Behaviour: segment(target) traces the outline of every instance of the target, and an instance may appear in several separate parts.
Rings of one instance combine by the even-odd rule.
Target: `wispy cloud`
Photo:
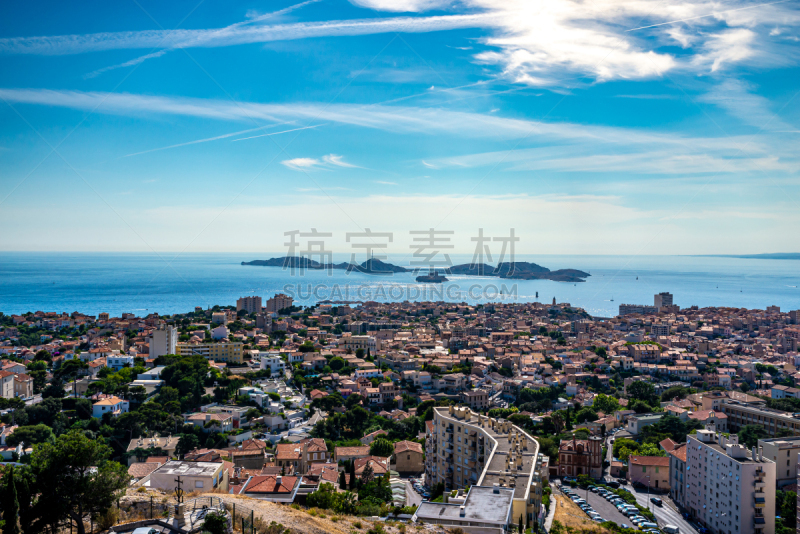
[[[347,162],[343,161],[343,156],[334,154],[330,154],[322,157],[323,161],[328,164],[339,167],[352,168],[361,168],[356,165],[351,164]]]
[[[748,62],[760,68],[763,62],[785,64],[797,61],[797,54],[791,51],[792,44],[773,32],[777,25],[790,34],[800,28],[800,13],[787,0],[754,5],[743,0],[734,0],[721,11],[716,0],[681,0],[664,3],[643,2],[639,0],[599,0],[588,4],[581,0],[551,0],[545,3],[526,0],[463,0],[457,4],[436,0],[353,0],[358,5],[380,11],[421,12],[444,7],[466,13],[450,15],[354,19],[276,24],[263,24],[264,20],[308,4],[304,2],[277,12],[262,15],[221,28],[182,30],[151,30],[74,35],[0,38],[0,53],[59,55],[123,49],[166,48],[121,64],[96,70],[90,76],[163,55],[169,49],[197,47],[220,47],[321,37],[352,36],[399,32],[406,33],[436,32],[470,28],[482,29],[486,36],[476,41],[485,46],[473,56],[477,61],[498,67],[502,76],[515,82],[535,86],[563,86],[565,79],[584,77],[599,81],[650,79],[675,69],[703,72],[715,72],[732,64]],[[685,54],[676,55],[669,49],[676,41],[684,48]]]
[[[260,127],[237,131],[212,137],[195,140],[147,150],[129,154],[122,157],[129,157],[141,155],[153,152],[165,150],[202,143],[214,141],[261,130],[270,126],[263,126],[265,127]]]
[[[642,172],[654,172],[658,163],[665,163],[664,172],[678,172],[694,163],[712,167],[718,163],[715,158],[742,158],[738,165],[782,170],[796,161],[796,153],[787,140],[739,138],[734,136],[700,137],[643,129],[515,119],[498,115],[404,106],[360,106],[349,104],[265,104],[136,95],[23,89],[0,89],[0,97],[10,102],[64,107],[83,110],[96,108],[96,112],[139,116],[168,114],[231,121],[267,120],[273,122],[316,120],[401,134],[447,135],[485,139],[526,139],[529,143],[561,144],[560,148],[554,147],[535,149],[521,147],[511,152],[496,152],[420,161],[427,168],[434,169],[446,166],[477,166],[494,162],[526,168],[550,168],[557,163],[568,168],[596,171],[623,165],[641,165]],[[351,164],[330,153],[326,161],[323,156],[300,159],[315,162],[318,167],[333,168]],[[596,153],[587,155],[584,146],[593,146]],[[663,155],[663,159],[648,160],[648,154]]]
[[[223,28],[184,30],[156,30],[102,33],[79,35],[0,38],[0,53],[14,54],[66,55],[108,50],[156,48],[166,45],[175,48],[219,47],[330,36],[349,36],[401,32],[426,32],[491,26],[494,15],[482,13],[477,14],[424,17],[404,17],[305,22],[279,25],[252,25],[250,20]]]
[[[394,186],[399,185],[395,182],[387,181],[382,181],[376,180],[375,183],[383,185],[389,185]]]
[[[293,159],[281,161],[281,164],[291,169],[303,171],[319,167],[323,164],[320,160],[312,158],[295,158]]]
[[[363,168],[344,161],[343,156],[334,154],[327,154],[320,159],[314,158],[296,158],[280,162],[289,168],[296,170],[325,169],[330,169],[331,167],[350,168]]]

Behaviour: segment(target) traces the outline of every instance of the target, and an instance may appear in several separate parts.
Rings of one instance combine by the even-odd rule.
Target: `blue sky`
[[[316,229],[334,234],[327,247],[347,252],[346,232],[394,232],[388,252],[408,252],[411,230],[434,228],[453,231],[454,252],[471,252],[478,227],[490,235],[506,235],[512,227],[520,238],[517,251],[532,254],[674,254],[800,251],[800,187],[798,182],[800,11],[796,2],[641,1],[378,0],[133,2],[85,2],[77,9],[62,2],[3,3],[0,18],[0,250],[231,251],[283,251],[286,231]]]

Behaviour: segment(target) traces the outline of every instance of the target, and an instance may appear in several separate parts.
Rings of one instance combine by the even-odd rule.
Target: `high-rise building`
[[[292,306],[293,300],[292,298],[284,294],[276,294],[275,296],[267,300],[266,305],[266,312],[277,312],[285,308]]]
[[[178,338],[178,332],[176,327],[165,325],[153,331],[149,339],[149,357],[156,357],[168,354],[176,354],[176,346]]]
[[[237,312],[244,310],[249,314],[254,313],[260,313],[262,308],[262,298],[259,296],[249,296],[247,297],[243,297],[238,299],[236,304],[237,308]]]
[[[439,482],[444,483],[446,491],[471,487],[471,492],[486,491],[496,496],[498,489],[509,494],[497,526],[505,530],[508,526],[516,525],[521,516],[524,522],[541,522],[543,518],[541,503],[542,493],[542,479],[549,475],[537,441],[527,433],[506,420],[490,418],[476,413],[465,407],[435,407],[433,419],[426,428],[426,484],[431,486]],[[452,521],[451,516],[442,516],[444,510],[453,505],[434,503],[418,509],[418,518],[424,522],[458,527],[480,525],[468,519],[474,511],[470,496],[461,507],[460,521]],[[484,500],[478,500],[474,505],[477,509],[490,504]]]
[[[662,292],[655,295],[654,298],[654,305],[658,311],[663,307],[673,305],[673,295],[668,292]]]
[[[708,430],[698,430],[696,436],[688,436],[687,448],[685,505],[691,516],[703,524],[714,534],[775,534],[775,500],[776,466],[772,460],[763,456],[762,450],[755,447],[750,451],[739,443],[736,435],[727,436]]]

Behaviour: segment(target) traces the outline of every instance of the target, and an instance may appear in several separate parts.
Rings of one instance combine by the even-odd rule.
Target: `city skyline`
[[[566,0],[541,5],[485,0],[454,2],[427,0],[312,2],[252,2],[236,6],[196,3],[64,6],[56,3],[4,6],[0,50],[4,79],[0,86],[0,221],[5,229],[0,251],[283,251],[286,230],[318,228],[339,236],[368,229],[396,233],[389,253],[409,251],[408,231],[435,228],[470,237],[479,228],[500,236],[515,228],[521,239],[518,254],[739,254],[800,251],[795,231],[800,195],[797,179],[798,100],[796,87],[800,14],[792,3],[688,2],[667,5],[635,1],[583,4]],[[463,238],[452,253],[471,254],[475,245]]]

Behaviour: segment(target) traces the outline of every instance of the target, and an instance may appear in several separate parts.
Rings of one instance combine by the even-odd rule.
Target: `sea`
[[[378,276],[346,271],[294,271],[277,267],[243,266],[240,262],[286,255],[281,253],[264,254],[244,253],[82,253],[0,252],[0,313],[17,314],[33,311],[80,312],[94,315],[104,311],[116,317],[122,313],[171,315],[219,305],[234,305],[239,297],[259,295],[265,300],[278,292],[292,295],[298,305],[309,306],[321,301],[354,302],[374,300],[383,302],[440,300],[475,304],[491,302],[560,302],[583,308],[593,316],[611,317],[617,314],[620,304],[653,304],[654,294],[670,291],[679,306],[725,306],[763,309],[774,304],[784,311],[800,309],[800,261],[699,256],[517,255],[515,261],[531,261],[552,270],[570,268],[591,273],[585,282],[569,283],[544,280],[501,280],[496,278],[453,276],[444,284],[419,284],[412,273]],[[384,261],[408,266],[408,257],[389,255]],[[452,264],[469,263],[473,257],[451,255]],[[334,255],[333,261],[349,261],[351,257]]]

